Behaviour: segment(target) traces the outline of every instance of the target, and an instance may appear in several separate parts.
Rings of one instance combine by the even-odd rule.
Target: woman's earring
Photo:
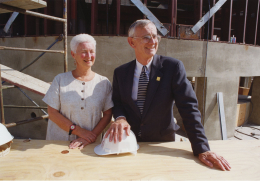
[[[74,58],[74,65],[77,66],[76,61]]]

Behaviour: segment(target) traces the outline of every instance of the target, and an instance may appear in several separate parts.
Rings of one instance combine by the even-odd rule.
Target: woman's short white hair
[[[142,19],[135,21],[129,28],[128,33],[128,37],[134,37],[135,35],[135,31],[136,27],[142,28],[151,23],[154,25],[155,24],[151,21],[147,19]]]
[[[96,41],[91,35],[85,34],[80,34],[75,36],[74,36],[71,41],[70,44],[71,52],[72,50],[75,54],[77,49],[77,48],[80,43],[84,43],[85,42],[89,43],[93,43],[96,51]]]

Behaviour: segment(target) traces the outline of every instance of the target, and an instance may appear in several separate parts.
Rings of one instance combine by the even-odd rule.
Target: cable
[[[16,86],[18,89],[19,90],[29,99],[32,103],[38,107],[40,107],[37,103],[30,98],[22,89]],[[48,115],[48,113],[42,109],[40,110],[46,115]]]
[[[260,138],[258,138],[253,136],[242,132],[237,130],[238,129],[234,130],[239,133],[253,138],[258,139]]]

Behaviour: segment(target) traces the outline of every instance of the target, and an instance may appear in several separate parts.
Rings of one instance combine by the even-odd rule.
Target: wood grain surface
[[[0,64],[2,80],[3,80],[17,86],[31,91],[44,96],[48,90],[50,86],[50,84],[38,79],[31,76],[18,71],[4,65]]]
[[[211,149],[221,155],[229,161],[232,167],[231,171],[222,171],[216,168],[209,168],[205,166],[199,161],[197,157],[193,156],[189,142],[146,143],[139,143],[140,148],[136,156],[129,154],[102,156],[97,156],[94,152],[94,148],[99,143],[94,143],[86,147],[82,150],[77,149],[73,150],[68,149],[69,142],[61,141],[32,140],[29,142],[23,142],[23,140],[14,140],[11,151],[7,156],[0,158],[0,179],[25,180],[81,180],[155,180],[242,180],[259,180],[260,176],[260,141],[255,140],[237,141],[233,140],[219,141],[210,141]],[[69,154],[61,154],[65,150],[69,150]]]

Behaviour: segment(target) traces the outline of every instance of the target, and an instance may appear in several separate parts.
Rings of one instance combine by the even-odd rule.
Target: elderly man
[[[187,79],[185,69],[181,61],[170,57],[162,56],[156,54],[160,39],[155,26],[150,20],[138,20],[131,25],[128,34],[128,43],[135,50],[136,59],[115,69],[113,81],[113,94],[112,98],[114,102],[113,115],[116,120],[109,128],[105,137],[110,136],[110,141],[121,141],[123,129],[129,135],[130,127],[137,136],[138,141],[160,142],[167,141],[175,141],[175,131],[180,127],[174,123],[173,110],[173,103],[175,102],[181,116],[189,139],[191,144],[194,155],[198,155],[200,160],[207,165],[211,167],[215,164],[222,170],[230,170],[230,165],[224,158],[210,151],[207,139],[204,132],[204,129],[201,123],[201,115],[199,111],[196,96],[189,81]]]

